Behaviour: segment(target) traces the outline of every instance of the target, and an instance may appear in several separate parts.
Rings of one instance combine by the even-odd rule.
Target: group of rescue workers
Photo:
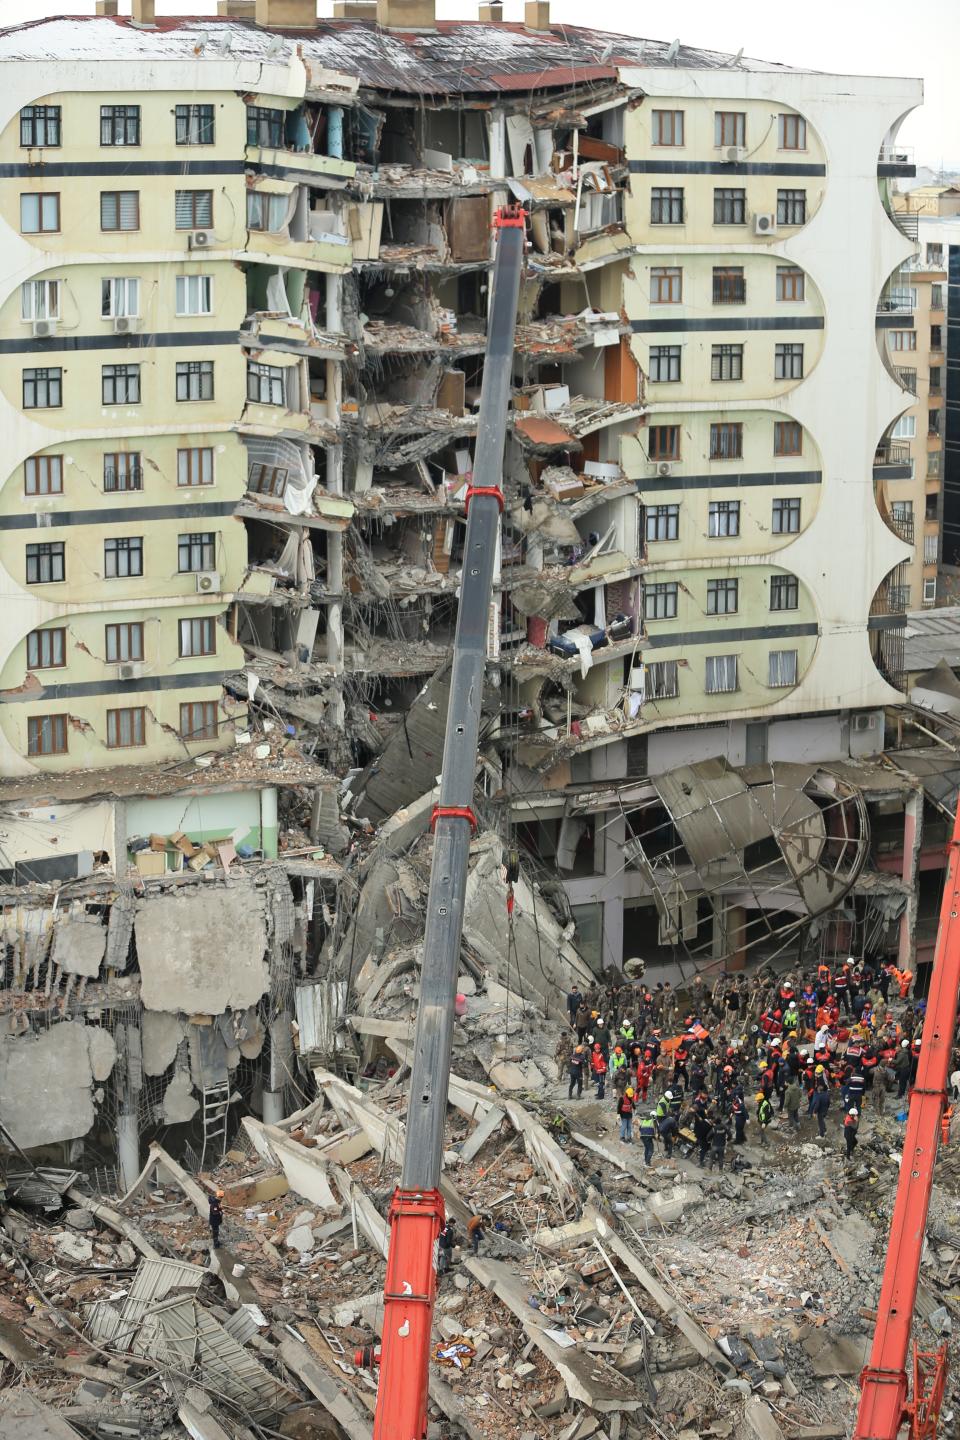
[[[557,1060],[568,1076],[568,1098],[581,1097],[585,1086],[592,1083],[598,1100],[613,1098],[622,1143],[642,1142],[645,1164],[651,1165],[658,1141],[668,1159],[679,1144],[695,1149],[700,1166],[723,1169],[728,1145],[744,1146],[750,1124],[761,1147],[775,1115],[784,1115],[791,1130],[799,1130],[802,1116],[815,1120],[819,1137],[826,1137],[828,1114],[838,1114],[847,1158],[853,1155],[865,1106],[882,1116],[890,1094],[903,1101],[916,1074],[925,1002],[909,1003],[913,974],[884,961],[849,958],[836,966],[823,962],[801,979],[799,991],[790,978],[722,976],[711,988],[701,976],[684,988],[683,1002],[668,982],[604,986],[584,993],[574,986],[567,996],[568,1023],[557,1046]]]

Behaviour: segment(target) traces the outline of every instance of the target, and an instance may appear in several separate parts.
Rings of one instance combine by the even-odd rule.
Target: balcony
[[[912,150],[906,147],[898,146],[884,146],[879,150],[877,172],[879,177],[899,177],[914,178],[916,174],[916,167]]]
[[[871,617],[885,617],[905,614],[909,607],[910,587],[901,583],[892,583],[892,578],[883,583],[875,594],[869,613]],[[897,567],[898,571],[906,567]]]
[[[905,515],[894,511],[888,515],[883,516],[889,528],[902,540],[911,546],[915,544],[915,528],[913,514]]]
[[[909,393],[915,396],[918,394],[917,379],[917,371],[914,369],[908,369],[901,367],[894,367],[894,375],[901,387]]]
[[[875,478],[896,479],[907,479],[912,477],[912,464],[910,444],[901,442],[885,441],[878,446],[874,457],[873,468]]]
[[[876,323],[879,328],[902,329],[914,329],[914,317],[917,303],[915,290],[911,286],[901,285],[897,286],[891,285],[878,298],[876,310]]]

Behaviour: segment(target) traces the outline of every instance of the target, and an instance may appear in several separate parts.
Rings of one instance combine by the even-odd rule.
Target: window
[[[136,452],[118,452],[104,454],[104,491],[109,493],[114,492],[139,491],[143,488],[143,474],[140,454]]]
[[[61,106],[40,104],[27,106],[20,110],[20,145],[24,148],[58,148],[61,144]]]
[[[216,564],[216,532],[198,532],[189,534],[181,534],[178,538],[178,573],[194,573],[213,570]]]
[[[775,380],[795,380],[803,378],[804,347],[802,343],[777,343],[775,347]]]
[[[740,501],[722,500],[709,502],[708,515],[708,535],[715,538],[739,536],[740,530]]]
[[[778,148],[782,150],[803,150],[807,149],[806,132],[806,121],[801,115],[782,113],[778,117]]]
[[[132,364],[113,364],[102,366],[102,403],[106,405],[139,404],[141,399],[140,376],[140,366]]]
[[[175,195],[175,227],[179,230],[187,230],[207,228],[211,227],[213,222],[213,190],[203,190],[176,190]]]
[[[651,143],[655,146],[682,146],[684,142],[684,112],[677,110],[653,110],[652,115]]]
[[[745,147],[746,112],[715,112],[715,147]]]
[[[26,584],[40,584],[62,582],[65,577],[65,547],[63,542],[41,542],[26,545]]]
[[[745,275],[743,267],[725,267],[713,267],[713,303],[718,304],[744,303],[746,299]]]
[[[798,578],[793,575],[786,574],[771,576],[770,585],[770,611],[794,610],[798,608],[799,596]]]
[[[802,189],[778,189],[777,196],[777,224],[788,226],[799,226],[806,224],[806,191]]]
[[[61,714],[28,717],[28,755],[33,756],[67,754],[67,715]]]
[[[803,426],[796,420],[773,420],[773,455],[803,455]]]
[[[62,668],[66,665],[65,648],[66,628],[59,627],[30,632],[27,637],[27,665],[30,670],[45,668]]]
[[[678,603],[678,583],[674,582],[651,583],[644,586],[644,619],[653,621],[676,618]]]
[[[943,248],[942,243],[927,243],[925,248],[927,266],[931,268],[941,268],[943,264]]]
[[[801,507],[801,501],[799,497],[778,498],[773,499],[772,506],[772,533],[777,534],[799,533],[800,529]]]
[[[928,435],[938,437],[941,433],[941,411],[937,409],[928,411]]]
[[[743,354],[744,348],[742,344],[721,344],[712,346],[711,363],[711,381],[740,381],[743,377]]]
[[[649,381],[658,383],[681,381],[681,348],[678,344],[668,346],[651,346],[649,354]]]
[[[717,225],[724,224],[734,224],[741,225],[746,223],[746,191],[741,188],[714,188],[714,197],[713,223]]]
[[[141,662],[144,658],[144,622],[126,622],[105,625],[105,655],[108,663],[120,663]]]
[[[805,300],[805,272],[799,267],[778,265],[776,272],[776,301],[781,302],[796,302]]]
[[[247,398],[264,404],[281,405],[285,404],[284,368],[248,362],[247,371]]]
[[[944,309],[943,290],[944,286],[940,283],[935,283],[931,285],[930,305],[931,310],[940,310]]]
[[[927,463],[926,474],[927,478],[939,478],[940,474],[940,454],[937,452],[933,452],[927,455]]]
[[[890,349],[894,351],[915,351],[917,347],[917,338],[916,331],[890,330],[888,334]]]
[[[939,350],[943,349],[943,333],[942,326],[938,325],[934,325],[930,327],[930,348],[933,350]]]
[[[656,304],[665,303],[679,303],[682,298],[682,267],[658,267],[651,267],[650,276],[650,302]]]
[[[735,654],[706,657],[706,666],[705,689],[707,693],[729,693],[738,690],[738,658]]]
[[[214,396],[214,362],[209,360],[199,361],[176,362],[176,400],[181,401],[195,401],[212,400]]]
[[[211,618],[198,618],[196,619],[180,619],[179,624],[179,657],[184,658],[212,655],[215,653],[215,621]]]
[[[290,210],[289,196],[281,194],[268,194],[250,190],[247,195],[247,224],[249,229],[277,234],[286,229]]]
[[[937,598],[936,594],[937,582],[936,578],[931,578],[923,580],[923,588],[922,595],[924,604],[934,604]]]
[[[908,414],[901,417],[896,423],[891,432],[891,438],[896,439],[911,439],[916,437],[916,417]]]
[[[678,526],[679,504],[658,504],[645,507],[645,537],[647,542],[676,540],[678,536]]]
[[[648,457],[651,461],[664,460],[678,460],[680,456],[680,427],[676,425],[654,425],[649,428],[649,440]]]
[[[942,390],[943,381],[942,366],[930,366],[929,371],[929,389],[932,394]]]
[[[710,460],[729,460],[742,458],[743,424],[726,422],[710,424]]]
[[[182,739],[192,741],[216,739],[218,727],[217,720],[217,705],[215,701],[205,701],[180,704],[180,731]]]
[[[796,685],[798,680],[798,652],[794,650],[769,652],[768,665],[768,686],[772,688],[781,688]]]
[[[202,275],[177,275],[176,280],[176,312],[177,316],[202,315],[211,315],[213,310],[213,277]]]
[[[104,541],[104,578],[129,578],[143,575],[143,558],[142,537],[114,537]]]
[[[674,224],[679,225],[684,223],[684,192],[682,188],[676,187],[663,188],[656,187],[651,190],[651,224]]]
[[[284,142],[284,132],[286,112],[282,109],[247,105],[247,145],[280,148]]]
[[[21,285],[21,318],[28,322],[39,320],[60,320],[60,282],[56,280],[32,280]]]
[[[46,495],[63,493],[63,457],[57,454],[28,457],[24,465],[24,495]]]
[[[106,712],[107,727],[106,738],[107,748],[130,748],[145,745],[145,707],[131,707],[131,708],[111,709]]]
[[[280,498],[284,495],[290,471],[284,466],[271,466],[260,463],[252,463],[248,469],[247,489],[251,492]]]
[[[913,502],[909,500],[894,500],[891,504],[891,518],[900,525],[913,527]]]
[[[101,318],[138,317],[140,312],[139,301],[139,277],[116,277],[101,279]]]
[[[719,578],[707,580],[707,615],[720,615],[737,613],[738,607],[738,579]]]
[[[645,667],[646,695],[649,700],[658,700],[678,697],[678,662],[674,660],[648,663]]]
[[[22,373],[22,403],[24,409],[43,408],[59,408],[62,403],[62,368],[41,367],[25,369]]]
[[[936,492],[925,494],[925,520],[929,522],[935,522],[938,518],[939,498]]]
[[[193,447],[177,450],[177,474],[179,487],[190,487],[212,485],[214,481],[214,453],[212,447]]]
[[[100,197],[100,229],[105,232],[116,231],[136,231],[140,229],[139,191],[104,191]]]
[[[180,145],[212,145],[215,140],[215,114],[213,104],[177,104],[175,108],[175,144]]]
[[[58,192],[42,193],[20,194],[20,229],[22,234],[53,233],[60,231],[60,196]]]
[[[140,106],[127,104],[121,105],[102,105],[100,109],[100,146],[138,146],[140,142]]]

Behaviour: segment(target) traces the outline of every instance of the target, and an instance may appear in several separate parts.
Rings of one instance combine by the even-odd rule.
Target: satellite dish
[[[273,58],[285,48],[285,41],[282,36],[274,35],[268,45],[265,52],[265,58],[269,60]]]
[[[667,63],[671,63],[675,61],[679,52],[680,44],[679,39],[675,39],[670,45],[665,56]]]

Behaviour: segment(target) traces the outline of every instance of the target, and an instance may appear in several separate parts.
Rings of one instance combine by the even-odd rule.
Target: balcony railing
[[[897,380],[903,389],[914,395],[918,395],[917,380],[917,371],[914,369],[908,369],[901,367],[894,367],[894,372]]]
[[[905,516],[893,511],[886,519],[889,527],[906,543],[912,546],[915,542],[915,530],[914,519],[912,515]]]
[[[885,442],[877,447],[874,459],[874,468],[910,465],[911,461],[910,444],[895,442]]]
[[[880,296],[877,303],[877,314],[899,314],[910,315],[914,313],[915,307],[914,301],[910,297],[903,295],[887,295]]]

